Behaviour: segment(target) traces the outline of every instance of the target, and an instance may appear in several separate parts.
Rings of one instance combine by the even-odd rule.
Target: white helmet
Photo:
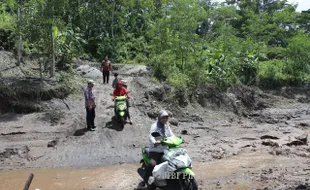
[[[122,85],[128,86],[127,85],[127,81],[125,80],[120,80],[122,81]]]
[[[87,84],[93,84],[94,86],[94,81],[90,79],[87,81]]]

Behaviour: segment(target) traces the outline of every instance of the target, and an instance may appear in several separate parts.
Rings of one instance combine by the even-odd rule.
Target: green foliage
[[[308,35],[304,34],[299,34],[289,40],[291,41],[290,42],[286,52],[287,52],[287,56],[289,57],[289,61],[285,68],[286,72],[294,76],[303,80],[304,80],[305,76],[309,73],[310,69],[309,65],[310,55],[309,48],[310,50],[310,39]]]
[[[3,5],[2,8],[0,6],[0,29],[7,30],[14,30],[16,26],[16,19],[12,14],[8,13],[5,11]]]
[[[175,68],[176,62],[176,58],[174,54],[169,50],[166,51],[161,54],[152,56],[150,57],[152,57],[149,62],[151,67],[152,65],[154,68],[154,76],[160,80],[161,81],[163,81],[167,79],[170,74]]]
[[[0,2],[0,47],[1,47],[7,50],[11,50],[13,48],[14,44],[14,33],[16,29],[16,17],[13,16],[15,16],[10,10],[10,6],[12,6],[14,5],[12,1],[9,1],[5,3],[4,2]]]
[[[189,76],[185,74],[180,72],[176,69],[171,73],[170,73],[168,77],[167,82],[175,87],[176,89],[181,90],[186,90],[190,81],[190,80]]]
[[[284,61],[273,59],[275,60],[265,61],[260,63],[259,70],[259,85],[265,88],[272,89],[279,87],[280,87],[285,84],[286,79],[287,81],[287,77],[284,73],[284,71],[283,69],[285,65]]]
[[[50,59],[52,52],[63,59],[57,69],[69,71],[72,58],[80,55],[101,61],[107,55],[113,62],[133,64],[146,64],[154,67],[154,76],[160,81],[165,81],[183,90],[192,90],[201,84],[208,82],[214,83],[220,88],[225,89],[232,84],[241,83],[248,85],[259,85],[265,87],[271,80],[271,86],[289,84],[293,81],[302,81],[307,80],[310,72],[309,65],[309,14],[295,12],[296,7],[287,3],[287,0],[276,1],[272,0],[240,1],[237,6],[233,5],[235,1],[226,1],[227,4],[204,1],[185,0],[173,1],[164,0],[158,1],[149,0],[141,1],[137,0],[117,1],[98,1],[40,0],[18,1],[9,0],[0,4],[0,29],[10,29],[16,38],[20,33],[23,38],[25,52],[43,54]],[[17,11],[19,7],[23,13],[22,22],[17,22]],[[52,36],[55,41],[55,47],[52,46]]]

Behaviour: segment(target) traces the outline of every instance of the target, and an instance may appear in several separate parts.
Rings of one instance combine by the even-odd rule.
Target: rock
[[[299,125],[303,127],[310,127],[310,125],[307,123],[301,122]]]
[[[266,140],[261,143],[266,146],[279,147],[279,144],[278,143],[271,140]]]
[[[144,94],[144,98],[147,100],[149,100],[149,95],[146,91]]]
[[[82,65],[77,68],[77,72],[85,77],[90,78],[97,78],[102,77],[102,72],[99,70],[95,68],[88,65]]]
[[[195,114],[191,116],[193,121],[196,122],[203,122],[205,121],[201,118],[203,117],[201,117],[197,114]]]
[[[171,90],[171,86],[167,84],[164,84],[163,87],[165,91],[170,91]]]
[[[147,93],[152,96],[158,101],[163,101],[164,96],[165,92],[166,91],[162,88],[157,87],[152,90]]]
[[[270,117],[266,119],[265,122],[271,124],[275,124],[279,122],[280,121],[274,118],[273,118]]]
[[[59,140],[58,138],[54,140],[53,140],[49,142],[48,141],[47,147],[55,147],[57,144]]]
[[[154,111],[148,111],[147,113],[148,117],[153,118],[151,119],[156,119],[158,117],[158,113]]]
[[[22,146],[24,147],[16,148],[10,148],[0,149],[0,156],[1,160],[3,158],[11,158],[16,155],[17,155],[21,158],[26,158],[28,157],[28,153],[30,150],[28,146]]]
[[[261,140],[266,139],[280,139],[278,137],[267,135],[263,135],[263,137],[262,135],[260,139],[263,139]]]
[[[173,113],[171,111],[167,110],[168,113],[170,118],[174,117],[173,116]]]
[[[308,137],[308,133],[305,133],[302,135],[295,138],[297,139],[305,144],[305,145],[308,144],[308,140],[307,139]]]
[[[178,126],[179,123],[177,119],[175,118],[171,118],[169,121],[169,123],[175,126]]]
[[[275,155],[279,155],[283,154],[283,151],[279,149],[278,149],[276,150],[275,151]]]
[[[289,143],[288,143],[284,145],[291,146],[297,146],[304,145],[308,144],[304,142],[299,140],[294,140],[296,141],[293,141]]]
[[[186,130],[182,130],[181,133],[183,135],[187,135],[188,133],[188,131]]]

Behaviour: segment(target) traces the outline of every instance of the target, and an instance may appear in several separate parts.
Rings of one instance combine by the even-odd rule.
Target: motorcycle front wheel
[[[193,176],[192,178],[187,178],[185,182],[185,189],[188,190],[198,190],[198,185],[196,180]]]
[[[197,182],[195,178],[191,179],[190,178],[189,189],[190,190],[198,190],[198,186]]]
[[[123,126],[124,128],[125,122],[125,117],[121,117],[120,120],[122,128]]]

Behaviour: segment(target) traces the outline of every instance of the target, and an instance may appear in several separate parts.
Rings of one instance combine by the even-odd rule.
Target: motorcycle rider
[[[149,140],[150,144],[149,148],[150,152],[149,151],[149,156],[151,160],[149,165],[146,169],[144,179],[144,183],[148,183],[150,185],[148,189],[154,190],[156,188],[152,184],[153,179],[151,179],[152,172],[154,168],[161,160],[164,154],[164,150],[168,147],[163,146],[160,144],[160,140],[156,140],[152,135],[153,132],[158,132],[161,136],[162,138],[167,137],[173,136],[174,135],[170,128],[168,124],[169,115],[167,111],[165,110],[161,110],[158,115],[158,120],[154,123],[152,124],[149,135]],[[144,186],[143,182],[140,186]]]
[[[123,88],[122,81],[119,80],[116,84],[116,89],[115,87],[112,97],[113,102],[115,97],[116,96],[122,96],[126,95],[127,97],[126,101],[127,107],[127,111],[126,109],[127,113],[126,114],[129,120],[129,123],[132,124],[132,121],[130,117],[128,103],[128,99],[130,99],[129,93],[128,93],[126,88],[124,86]],[[114,110],[116,114],[116,105],[114,109]]]

